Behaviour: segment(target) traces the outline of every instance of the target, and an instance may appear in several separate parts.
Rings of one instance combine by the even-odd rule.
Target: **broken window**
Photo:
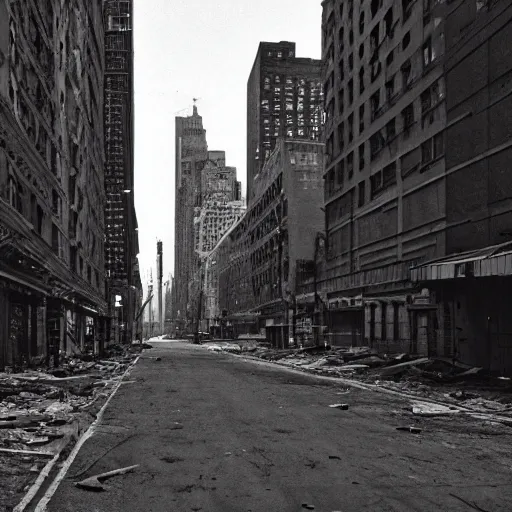
[[[349,44],[352,45],[353,45],[354,41],[354,34],[352,29],[350,29],[349,34]]]
[[[359,72],[359,76],[360,94],[362,94],[363,93],[365,89],[364,80],[364,67],[361,67]]]
[[[344,63],[343,59],[340,59],[338,68],[339,70],[339,77],[340,81],[343,81],[344,79]]]
[[[353,69],[354,64],[353,53],[350,53],[349,57],[348,58],[348,62],[349,70],[352,71]]]
[[[336,164],[335,168],[336,170],[336,182],[338,187],[342,187],[344,180],[344,162],[345,161],[341,160]]]
[[[362,35],[364,31],[365,19],[365,15],[364,11],[362,12],[361,12],[359,20],[359,33]]]
[[[348,91],[349,99],[349,103],[351,106],[354,100],[353,80],[354,79],[350,79],[348,83]]]
[[[432,42],[430,37],[429,37],[423,46],[423,62],[424,68],[428,67],[433,61],[435,59],[435,55],[433,54],[432,47]]]
[[[340,27],[338,34],[338,41],[339,49],[340,53],[343,52],[344,46],[344,28],[342,27]]]
[[[359,108],[359,134],[361,134],[364,130],[365,125],[364,120],[365,107],[364,102]]]
[[[387,66],[391,65],[394,59],[394,52],[392,49],[387,56],[386,59],[386,64]]]
[[[359,57],[361,60],[364,56],[364,42],[360,44],[359,49]]]

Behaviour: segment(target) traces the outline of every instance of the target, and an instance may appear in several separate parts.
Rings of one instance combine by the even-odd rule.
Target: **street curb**
[[[229,352],[221,352],[249,361],[253,361],[261,365],[284,369],[292,373],[303,375],[306,374],[317,379],[345,385],[363,390],[378,392],[398,397],[436,405],[441,405],[483,419],[495,420],[512,427],[512,417],[493,414],[480,411],[452,403],[429,398],[421,397],[410,393],[397,391],[381,387],[377,385],[364,383],[350,379],[320,375],[306,369],[294,368],[281,363],[263,360],[254,356],[250,356]]]
[[[87,430],[77,441],[73,449],[63,464],[59,472],[35,508],[35,512],[46,512],[46,507],[53,496],[79,451],[87,439],[92,436],[96,427],[101,420],[104,412],[110,401],[116,393],[123,382],[127,374],[134,368],[141,356],[140,354],[128,367],[122,375],[98,413],[96,417]],[[45,466],[34,483],[20,503],[13,509],[13,512],[24,512],[34,499],[48,477],[53,468],[60,458],[62,453],[70,444],[72,437],[69,440]]]

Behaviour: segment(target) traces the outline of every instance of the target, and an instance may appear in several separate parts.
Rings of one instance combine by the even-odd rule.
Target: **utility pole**
[[[150,297],[149,306],[149,338],[152,338],[153,330],[153,311],[152,307],[153,291],[153,285],[152,270],[151,270],[149,286],[148,287],[148,296]]]
[[[163,244],[160,240],[157,243],[157,270],[158,304],[158,308],[159,334],[162,335],[164,328],[163,307],[162,286],[163,268],[162,270],[163,262]]]

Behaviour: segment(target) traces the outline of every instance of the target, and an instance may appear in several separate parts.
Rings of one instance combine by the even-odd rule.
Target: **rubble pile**
[[[90,360],[89,356],[75,357],[65,357],[58,368],[41,368],[20,373],[0,373],[0,449],[19,450],[33,450],[43,447],[45,451],[54,447],[54,441],[63,438],[71,430],[65,426],[72,424],[77,415],[90,413],[94,416],[95,405],[101,398],[106,396],[133,360],[139,348],[111,346],[103,360]]]

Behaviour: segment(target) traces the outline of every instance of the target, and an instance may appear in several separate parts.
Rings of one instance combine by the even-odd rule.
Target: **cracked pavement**
[[[485,510],[490,512],[509,511],[512,500],[511,428],[459,414],[434,417],[419,417],[410,412],[410,400],[321,381],[314,376],[254,363],[231,355],[208,352],[204,348],[177,342],[154,343],[154,349],[146,351],[108,406],[101,425],[82,448],[46,509],[51,512],[184,511],[230,512],[296,512],[307,509],[325,512],[366,510],[388,512]],[[77,489],[72,482],[86,477],[135,464],[141,464],[134,472],[105,481],[108,491],[97,493]],[[421,428],[421,434],[397,431],[396,427],[411,425]],[[340,402],[349,404],[348,410],[327,407]]]

